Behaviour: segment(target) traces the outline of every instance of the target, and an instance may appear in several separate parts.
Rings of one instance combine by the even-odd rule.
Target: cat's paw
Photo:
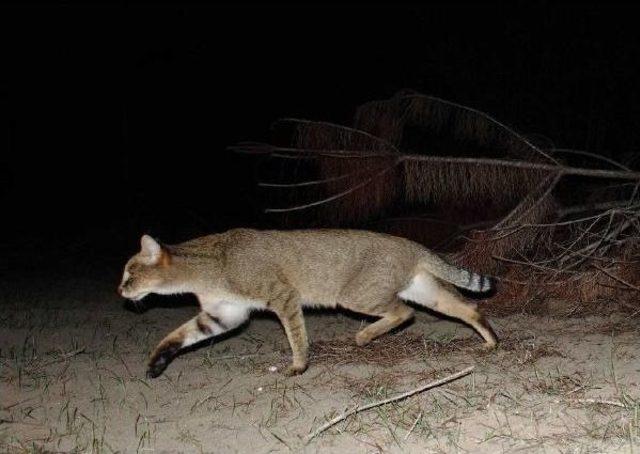
[[[156,378],[162,374],[166,368],[167,364],[163,364],[155,363],[157,364],[150,365],[147,370],[146,373],[146,377],[150,379]]]
[[[306,363],[303,365],[292,365],[287,368],[284,372],[286,376],[294,376],[299,375],[306,371],[307,367]]]
[[[146,374],[147,378],[156,378],[162,374],[169,364],[169,360],[165,357],[161,355],[151,363],[149,365]]]
[[[174,344],[171,344],[158,348],[151,357],[146,374],[147,378],[155,378],[162,374],[179,350],[178,346]]]
[[[483,351],[488,352],[496,349],[498,345],[497,342],[485,342],[485,343],[481,345],[480,349]]]
[[[358,332],[355,337],[356,343],[360,347],[368,345],[372,340],[371,336],[367,334],[369,333],[363,332]]]

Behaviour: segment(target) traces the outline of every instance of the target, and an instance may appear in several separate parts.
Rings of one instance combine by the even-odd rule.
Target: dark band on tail
[[[476,292],[486,292],[492,289],[494,284],[493,279],[487,276],[482,275],[475,273],[467,271],[468,275],[467,285],[463,287]]]
[[[421,260],[420,265],[422,269],[435,276],[458,287],[466,289],[475,292],[487,292],[493,288],[493,282],[492,278],[476,273],[452,264],[446,261],[437,255],[426,251]]]
[[[480,279],[480,285],[478,291],[481,292],[485,292],[489,291],[493,288],[494,284],[494,282],[492,278],[488,276],[485,276],[479,275]]]

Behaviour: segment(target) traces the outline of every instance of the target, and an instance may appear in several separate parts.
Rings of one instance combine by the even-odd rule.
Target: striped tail
[[[468,270],[460,268],[451,264],[434,254],[429,253],[423,257],[420,263],[421,267],[438,278],[450,283],[458,287],[481,293],[489,291],[493,288],[494,282],[491,277],[472,272]]]

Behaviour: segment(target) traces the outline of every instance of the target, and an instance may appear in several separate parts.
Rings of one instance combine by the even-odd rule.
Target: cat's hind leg
[[[361,330],[356,334],[356,341],[357,345],[362,346],[366,345],[376,338],[388,332],[414,317],[414,310],[405,304],[398,298],[393,298],[391,302],[387,301],[380,304],[374,304],[348,305],[349,309],[363,314],[381,317],[380,319],[372,323]]]

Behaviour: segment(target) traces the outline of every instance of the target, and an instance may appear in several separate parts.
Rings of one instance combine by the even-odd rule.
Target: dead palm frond
[[[555,208],[552,191],[564,175],[578,175],[609,178],[637,179],[639,175],[619,165],[614,170],[570,167],[561,163],[557,157],[561,150],[547,152],[505,124],[480,111],[441,99],[415,93],[403,92],[389,99],[369,102],[358,108],[353,128],[325,122],[289,118],[278,121],[274,128],[292,127],[290,144],[286,146],[246,143],[231,148],[239,151],[259,153],[301,161],[312,160],[309,173],[316,173],[316,178],[287,182],[263,182],[260,186],[299,193],[288,207],[267,207],[266,212],[284,213],[315,208],[326,225],[357,225],[382,217],[400,209],[434,212],[450,221],[472,223],[502,218],[501,227],[527,216],[532,223],[548,220]]]
[[[261,186],[278,191],[275,201],[287,200],[288,205],[269,207],[264,211],[288,215],[304,213],[305,224],[309,225],[311,211],[323,226],[362,226],[388,218],[410,217],[411,234],[404,234],[419,240],[431,235],[429,246],[441,245],[454,252],[452,259],[480,271],[498,274],[506,266],[523,265],[545,274],[543,278],[550,282],[619,247],[621,238],[638,224],[636,203],[640,173],[609,158],[578,150],[539,147],[535,142],[482,111],[438,98],[405,91],[385,100],[368,102],[357,109],[353,126],[343,126],[325,122],[288,118],[276,122],[274,130],[290,129],[288,142],[282,145],[254,143],[244,143],[231,148],[237,151],[263,154],[286,160],[286,180],[261,182]],[[581,184],[581,193],[565,207],[558,198],[558,189],[569,177],[617,183],[603,187],[592,184]],[[605,204],[609,211],[596,211],[597,222],[591,225],[580,217]],[[433,229],[445,232],[434,240]],[[575,201],[585,205],[583,210],[575,207]],[[404,233],[388,226],[395,233]]]

